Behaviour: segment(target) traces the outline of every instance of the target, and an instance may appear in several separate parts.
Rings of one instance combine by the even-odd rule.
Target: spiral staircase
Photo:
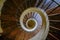
[[[36,31],[29,33],[31,32],[27,32],[23,30],[20,24],[20,18],[22,14],[22,12],[23,12],[27,9],[33,7],[40,9],[38,10],[42,9],[45,13],[46,11],[47,16],[48,14],[49,23],[49,27],[48,32],[49,30],[48,37],[47,35],[46,40],[60,40],[60,1],[58,0],[6,0],[3,5],[2,9],[1,10],[1,14],[0,18],[1,22],[1,27],[3,31],[4,32],[0,34],[2,35],[0,38],[2,40],[28,40],[32,38],[39,33],[39,32],[41,28],[40,25],[41,27],[40,23],[41,25],[41,18],[38,13],[28,11],[30,12],[28,13],[24,16],[23,21],[24,26],[26,26],[26,20],[30,19],[28,18],[32,18],[36,19],[39,27],[36,29]],[[38,40],[37,37],[36,40]],[[33,11],[33,10],[32,9],[32,11]],[[48,21],[47,20],[47,22],[48,22]]]

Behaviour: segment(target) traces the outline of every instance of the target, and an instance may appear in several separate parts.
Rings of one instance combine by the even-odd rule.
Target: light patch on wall
[[[1,15],[1,11],[3,4],[5,1],[6,0],[0,0],[0,17]],[[1,19],[0,21],[0,33],[4,32],[3,31],[1,27]],[[1,37],[1,33],[0,35]]]

